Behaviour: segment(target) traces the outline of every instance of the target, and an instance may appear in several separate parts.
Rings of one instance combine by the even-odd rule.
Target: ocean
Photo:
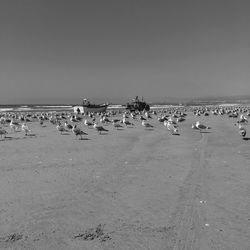
[[[69,110],[67,111],[73,110],[73,106],[71,105],[0,105],[0,112],[26,112],[43,111],[62,111]]]
[[[68,111],[70,112],[74,110],[74,106],[78,106],[76,105],[66,105],[60,104],[56,105],[56,104],[52,105],[46,104],[22,104],[20,105],[0,105],[0,112],[44,112],[59,111],[57,112],[64,111]],[[204,103],[199,102],[197,103],[193,103],[190,105],[186,105],[189,106],[204,106],[211,105],[226,106],[230,106],[241,105],[244,103],[238,102],[232,103],[228,102],[218,103],[208,103],[210,102]],[[153,103],[155,104],[150,104],[151,109],[163,109],[171,107],[180,107],[183,105],[174,103],[172,104],[169,103],[165,104],[163,103],[159,104]],[[108,109],[124,109],[126,105],[116,104],[112,104],[108,106]]]

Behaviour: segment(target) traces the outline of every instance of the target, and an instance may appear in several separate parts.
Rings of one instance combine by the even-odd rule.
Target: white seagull
[[[12,130],[16,132],[18,128],[19,129],[21,127],[20,123],[12,121],[14,120],[12,119],[9,125]]]
[[[27,125],[26,123],[23,123],[21,127],[21,129],[25,132],[25,136],[29,135],[28,134],[29,132],[30,134],[31,130]]]
[[[145,122],[145,120],[142,121],[142,126],[144,126],[146,128],[153,128],[154,126],[149,123]]]
[[[242,114],[241,113],[239,120],[239,121],[236,122],[238,123],[248,123],[248,121],[246,117]]]
[[[239,134],[244,138],[246,135],[246,130],[240,123],[238,126],[239,130]]]
[[[5,139],[6,135],[6,134],[8,134],[8,132],[7,131],[0,127],[0,131],[1,139],[3,135]]]
[[[197,121],[195,125],[197,128],[198,130],[199,128],[200,132],[203,130],[211,129],[211,128],[200,123],[200,121]]]
[[[178,127],[174,124],[172,122],[168,121],[166,125],[167,129],[170,131],[172,135],[179,135]]]
[[[62,123],[59,122],[56,127],[58,131],[62,134],[64,133],[62,132],[68,132],[68,130],[64,128],[64,126],[60,124]]]
[[[94,125],[95,124],[91,122],[86,119],[84,121],[84,125],[86,125],[89,129],[89,127]]]
[[[125,116],[122,121],[122,123],[126,125],[127,126],[133,126],[135,125],[127,120],[126,120]]]

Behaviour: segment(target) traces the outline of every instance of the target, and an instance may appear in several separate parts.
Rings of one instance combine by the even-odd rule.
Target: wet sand
[[[79,122],[79,127],[89,134],[80,141],[70,132],[61,135],[53,124],[46,122],[46,127],[41,127],[38,122],[28,123],[33,133],[26,137],[23,132],[10,132],[5,140],[0,140],[0,249],[71,250],[113,249],[118,250],[138,250],[142,249],[153,250],[191,250],[250,250],[250,139],[242,140],[233,124],[235,120],[226,116],[197,117],[188,112],[187,120],[179,124],[180,136],[171,135],[155,116],[149,122],[154,125],[154,129],[148,130],[141,126],[140,121],[133,121],[136,127],[117,130],[111,125],[107,125],[108,133],[99,135],[95,129],[89,129]],[[212,129],[203,133],[191,129],[191,124],[198,119],[210,126]]]

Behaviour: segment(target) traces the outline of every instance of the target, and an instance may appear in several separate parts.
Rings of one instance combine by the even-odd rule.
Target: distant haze
[[[246,95],[250,94],[250,0],[184,0],[180,1],[158,0],[0,0],[0,104],[23,103],[79,103],[83,97],[96,100],[114,102],[125,101],[137,95],[141,96],[153,102],[166,97],[188,98],[193,97]]]

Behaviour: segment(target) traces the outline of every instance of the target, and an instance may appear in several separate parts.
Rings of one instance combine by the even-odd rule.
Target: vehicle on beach
[[[133,101],[127,103],[126,108],[127,109],[131,111],[131,112],[136,111],[144,111],[142,110],[149,111],[150,109],[149,103],[148,105],[143,99],[143,98],[142,96],[142,100],[139,100],[138,96],[131,100]]]
[[[83,103],[82,106],[75,106],[74,108],[74,112],[77,113],[96,113],[105,112],[107,108],[110,105],[106,103],[102,104],[98,104],[90,103],[91,102],[87,99],[83,99]]]

